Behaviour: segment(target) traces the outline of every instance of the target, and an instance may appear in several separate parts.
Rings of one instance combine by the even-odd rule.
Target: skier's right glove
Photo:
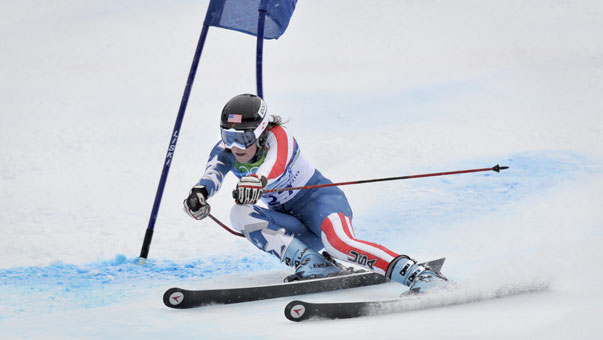
[[[265,190],[267,183],[266,177],[262,176],[258,177],[255,173],[251,175],[242,177],[239,181],[236,188],[233,192],[233,197],[237,204],[256,204],[263,194]]]
[[[184,201],[184,210],[188,215],[197,220],[201,220],[208,216],[210,212],[210,205],[206,201],[208,194],[206,188],[203,186],[194,186],[191,190],[188,197]]]

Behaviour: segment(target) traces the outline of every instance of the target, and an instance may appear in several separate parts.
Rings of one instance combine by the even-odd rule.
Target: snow
[[[251,36],[214,28],[210,29],[162,203],[147,266],[136,265],[172,128],[208,1],[7,1],[0,2],[0,208],[0,333],[3,339],[209,338],[248,339],[306,338],[521,339],[603,338],[603,331],[597,323],[603,310],[603,212],[603,45],[601,41],[603,3],[595,0],[474,1],[452,2],[440,1],[300,1],[286,33],[278,40],[265,42],[264,90],[270,111],[284,116],[308,158],[330,179],[340,181],[505,165],[511,168],[500,173],[485,173],[352,186],[344,189],[355,211],[354,225],[358,237],[377,242],[421,260],[447,257],[444,273],[457,282],[491,292],[502,286],[548,285],[544,291],[469,304],[348,320],[290,323],[282,314],[288,299],[179,311],[165,308],[160,297],[168,287],[201,288],[231,287],[278,282],[291,271],[244,240],[230,235],[210,221],[195,222],[183,213],[180,204],[203,170],[210,147],[218,138],[217,115],[225,101],[236,94],[255,91],[255,41]],[[309,301],[348,301],[398,297],[402,287],[394,284],[301,297]],[[234,178],[228,178],[221,193],[211,201],[214,215],[227,223]]]

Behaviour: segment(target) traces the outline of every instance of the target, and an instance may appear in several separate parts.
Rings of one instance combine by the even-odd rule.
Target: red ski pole
[[[496,166],[489,168],[474,169],[445,172],[423,174],[404,176],[393,177],[373,179],[344,182],[342,182],[325,184],[296,187],[282,188],[266,190],[265,193],[308,189],[325,187],[338,186],[357,184],[369,183],[387,181],[410,179],[416,178],[429,177],[442,176],[476,172],[493,171],[498,172],[510,168],[507,166],[502,166],[496,165]]]
[[[233,230],[229,227],[213,216],[214,215],[209,214],[208,216],[216,223],[227,231],[232,234],[240,237],[244,237],[244,235],[243,234]]]
[[[418,178],[429,177],[452,175],[467,173],[491,171],[500,172],[500,170],[504,170],[510,168],[507,166],[502,166],[496,165],[496,166],[489,168],[463,170],[444,172],[423,174],[404,176],[392,177],[373,179],[344,182],[333,183],[318,185],[313,185],[298,187],[293,187],[276,189],[266,190],[265,193],[274,192],[278,192],[294,190],[300,190],[325,187],[338,186],[357,184],[370,183],[377,182],[398,180]],[[213,216],[210,213],[209,216],[213,221],[232,234],[237,236],[244,237],[243,233],[236,232]]]

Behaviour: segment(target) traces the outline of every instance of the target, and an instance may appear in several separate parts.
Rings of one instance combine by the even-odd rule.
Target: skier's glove
[[[208,216],[210,212],[210,205],[206,201],[208,194],[206,188],[203,186],[194,186],[191,190],[188,197],[184,201],[184,211],[190,216],[197,220],[201,220]]]
[[[249,176],[245,176],[240,179],[233,193],[233,197],[238,204],[256,204],[264,192],[267,184],[267,179],[263,176],[259,177],[254,174]]]

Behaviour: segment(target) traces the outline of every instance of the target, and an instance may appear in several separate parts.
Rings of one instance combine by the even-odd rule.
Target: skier
[[[204,174],[184,201],[184,211],[194,219],[201,220],[209,215],[210,207],[207,200],[219,190],[226,174],[231,170],[239,180],[233,193],[236,204],[232,207],[230,217],[232,225],[259,249],[274,255],[287,265],[295,268],[295,274],[288,276],[287,281],[345,274],[346,270],[334,262],[331,257],[356,264],[407,286],[414,292],[422,292],[429,289],[446,286],[448,282],[445,277],[419,264],[409,257],[392,251],[381,245],[357,239],[352,224],[352,211],[343,191],[334,186],[300,190],[264,193],[267,189],[283,188],[333,183],[319,172],[302,154],[296,139],[284,128],[280,116],[268,115],[266,103],[259,96],[243,94],[234,97],[226,103],[221,114],[221,139],[212,149]],[[261,199],[268,208],[255,205]],[[324,248],[326,253],[318,253]]]

